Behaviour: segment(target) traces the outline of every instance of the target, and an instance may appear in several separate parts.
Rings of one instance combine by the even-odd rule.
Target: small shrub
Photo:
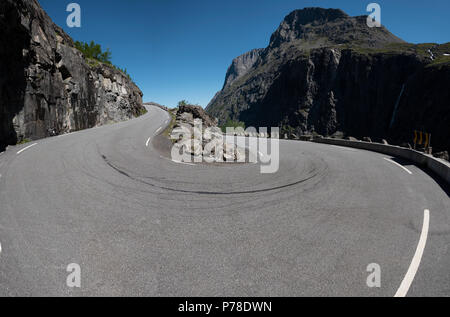
[[[17,143],[17,145],[21,145],[31,142],[31,140],[29,139],[25,139],[21,140],[21,141]]]
[[[225,133],[227,128],[233,128],[235,129],[239,127],[244,129],[244,131],[246,127],[244,122],[236,121],[238,120],[233,120],[229,119],[223,126],[221,126],[222,131]]]
[[[92,40],[89,44],[84,42],[76,41],[75,43],[75,47],[84,54],[86,58],[94,59],[103,63],[111,65],[111,52],[108,48],[106,51],[102,51],[101,45],[97,44],[93,41]]]
[[[179,102],[178,103],[178,107],[182,106],[186,106],[190,104],[187,100],[183,100]]]

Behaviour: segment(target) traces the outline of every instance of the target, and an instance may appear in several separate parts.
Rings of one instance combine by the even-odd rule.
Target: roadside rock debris
[[[218,122],[217,119],[210,117],[200,106],[184,105],[178,108],[176,115],[176,123],[169,137],[174,141],[174,147],[172,153],[179,154],[183,153],[195,158],[194,162],[199,162],[204,161],[208,163],[217,162],[245,162],[245,149],[241,149],[235,143],[227,143],[224,135],[221,129],[217,126]]]

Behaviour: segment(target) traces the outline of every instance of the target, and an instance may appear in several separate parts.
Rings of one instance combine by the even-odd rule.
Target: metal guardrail
[[[433,156],[411,149],[403,148],[398,146],[388,145],[377,143],[373,143],[361,141],[354,141],[338,139],[324,138],[314,138],[313,142],[334,145],[343,146],[367,150],[402,158],[410,161],[419,166],[428,168],[442,178],[446,183],[450,185],[450,163],[440,159],[434,158]]]

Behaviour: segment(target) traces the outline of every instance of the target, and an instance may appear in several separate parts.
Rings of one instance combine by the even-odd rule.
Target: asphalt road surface
[[[450,202],[447,189],[420,168],[376,153],[315,143],[280,141],[280,170],[275,174],[262,175],[258,164],[182,165],[162,157],[152,144],[151,138],[167,125],[170,116],[159,108],[150,108],[148,114],[130,121],[46,139],[10,148],[0,155],[0,296],[105,296],[374,296],[450,296]],[[71,288],[66,285],[67,265],[77,263],[81,269],[81,288]],[[367,266],[375,262],[381,268],[381,286],[373,288],[367,286]]]

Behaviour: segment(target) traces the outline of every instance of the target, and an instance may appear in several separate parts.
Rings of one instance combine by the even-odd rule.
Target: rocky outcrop
[[[391,33],[385,27],[375,28],[371,28],[367,27],[367,16],[351,17],[341,10],[337,9],[306,8],[301,10],[295,10],[286,17],[271,37],[269,48],[272,49],[286,45],[290,45],[294,44],[302,48],[315,48],[333,45],[356,44],[367,47],[382,47],[386,43],[401,43],[405,42]]]
[[[62,29],[55,25],[35,0],[1,0],[0,6],[0,148],[27,139],[35,139],[92,127],[112,122],[121,121],[140,115],[144,110],[142,103],[142,92],[126,75],[112,66],[92,61],[87,62],[82,53],[75,48],[72,40]]]
[[[228,68],[225,79],[224,88],[230,86],[234,81],[238,79],[244,75],[250,70],[261,55],[264,50],[262,49],[254,49],[234,59],[230,67]]]
[[[176,112],[176,122],[170,136],[174,143],[174,151],[178,154],[185,153],[188,155],[187,162],[191,162],[195,157],[195,161],[211,163],[230,162],[245,162],[246,156],[245,150],[238,147],[233,143],[227,143],[224,135],[219,127],[217,127],[217,121],[209,116],[201,107],[190,105],[180,105]]]
[[[193,118],[194,119],[200,119],[205,127],[210,127],[217,126],[218,123],[216,119],[208,115],[204,109],[200,106],[188,105],[180,105],[178,108],[178,114],[190,114]]]
[[[316,133],[328,136],[338,133],[360,139],[367,137],[378,141],[385,139],[394,144],[411,143],[414,130],[422,130],[433,134],[432,146],[437,150],[446,150],[450,148],[449,128],[450,114],[448,89],[450,64],[445,52],[449,49],[449,45],[434,45],[430,44],[416,45],[406,43],[396,37],[384,28],[367,28],[366,17],[350,17],[340,10],[311,8],[295,11],[287,16],[273,36],[269,45],[246,73],[219,92],[207,107],[207,113],[218,118],[221,125],[229,119],[245,122],[246,126],[265,127],[280,127],[282,135],[298,135]]]

